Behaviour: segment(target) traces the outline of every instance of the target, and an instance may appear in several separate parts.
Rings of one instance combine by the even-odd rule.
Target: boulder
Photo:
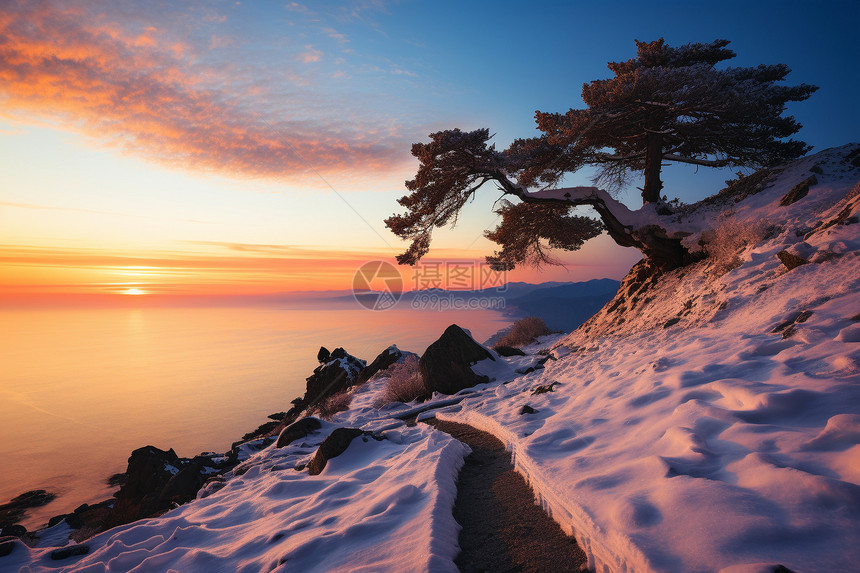
[[[173,449],[164,451],[152,446],[146,446],[133,451],[128,461],[127,481],[116,494],[117,500],[111,521],[114,526],[148,516],[157,511],[169,507],[169,504],[160,505],[158,500],[160,492],[173,477],[179,473],[182,463]]]
[[[430,345],[419,360],[419,370],[428,391],[446,394],[454,394],[465,388],[490,381],[487,376],[476,374],[471,367],[478,362],[487,359],[495,360],[491,352],[477,342],[465,331],[455,324],[448,327],[439,339]]]
[[[333,394],[343,390],[354,384],[366,364],[364,360],[359,359],[349,354],[342,348],[337,348],[328,356],[329,360],[316,368],[311,376],[307,378],[306,393],[302,401],[309,406]]]
[[[307,465],[310,475],[317,475],[321,473],[325,467],[328,460],[337,457],[345,451],[353,440],[357,437],[365,434],[365,431],[355,428],[337,428],[323,441]]]
[[[27,534],[27,529],[23,526],[19,524],[13,524],[2,528],[0,531],[0,536],[5,537],[15,537],[19,538]]]
[[[51,560],[62,560],[71,557],[84,555],[89,552],[89,546],[85,544],[76,544],[54,550],[50,554]]]
[[[779,259],[788,270],[792,270],[798,267],[809,263],[809,261],[802,257],[787,250],[782,250],[776,254]]]
[[[311,432],[319,429],[323,426],[318,419],[313,417],[305,417],[291,424],[282,430],[277,440],[276,447],[280,448],[285,446],[300,438],[307,436]]]
[[[798,184],[782,197],[780,203],[781,206],[787,206],[792,204],[806,196],[808,193],[810,186],[816,185],[818,181],[814,174]]]
[[[324,364],[330,360],[331,352],[325,347],[321,346],[318,352],[317,359],[319,363]]]
[[[374,360],[361,371],[356,380],[356,384],[362,384],[366,382],[377,373],[385,370],[393,364],[401,360],[404,355],[404,353],[398,349],[396,345],[391,345],[380,353]]]
[[[21,543],[17,537],[4,537],[0,536],[0,558],[10,554],[14,549],[17,544]]]
[[[176,475],[172,476],[159,493],[157,503],[158,509],[174,504],[183,504],[194,499],[197,493],[208,477],[204,472],[206,458],[198,456],[183,466]]]

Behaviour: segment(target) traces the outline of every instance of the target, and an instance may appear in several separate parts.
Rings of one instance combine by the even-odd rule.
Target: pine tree
[[[608,194],[622,188],[634,173],[644,173],[643,204],[659,203],[663,186],[660,177],[664,161],[712,167],[763,167],[801,156],[811,148],[801,141],[785,140],[802,127],[792,116],[784,116],[787,102],[806,100],[818,87],[809,85],[789,86],[779,84],[791,70],[783,64],[717,69],[716,65],[735,56],[727,40],[671,48],[661,39],[654,42],[637,42],[637,58],[608,65],[615,77],[585,84],[581,94],[588,108],[560,113],[535,112],[541,137],[515,140],[505,152],[496,151],[486,128],[464,133],[457,129],[432,134],[430,143],[413,145],[412,154],[420,160],[418,174],[405,185],[411,193],[398,200],[408,213],[390,217],[385,223],[397,236],[413,240],[408,250],[397,258],[401,264],[415,264],[429,249],[433,228],[456,222],[459,211],[480,187],[491,182],[504,194],[518,197],[521,202],[502,201],[498,210],[503,222],[486,236],[503,247],[488,261],[501,268],[512,268],[514,264],[552,262],[546,249],[557,248],[575,250],[604,229],[620,245],[637,247],[662,268],[677,267],[691,260],[679,240],[652,224],[638,228],[623,220],[625,208]],[[593,187],[552,189],[566,175],[586,166],[598,167]],[[601,222],[569,213],[576,205],[589,205],[596,210]]]

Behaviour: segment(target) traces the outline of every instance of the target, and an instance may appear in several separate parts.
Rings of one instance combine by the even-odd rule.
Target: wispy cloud
[[[336,124],[318,112],[308,94],[295,89],[292,106],[259,96],[260,86],[246,78],[229,76],[231,68],[204,67],[194,55],[194,46],[173,39],[158,24],[143,26],[100,16],[84,5],[25,2],[4,4],[0,20],[0,114],[14,120],[46,119],[94,137],[97,141],[171,166],[251,177],[310,177],[306,162],[323,172],[388,172],[402,167],[408,156],[406,142],[390,132],[376,133],[360,121]],[[321,60],[323,53],[309,45],[299,58],[306,63]],[[210,35],[207,40],[223,46],[223,40]],[[289,86],[280,86],[281,92],[290,92]]]
[[[314,49],[312,45],[305,45],[305,51],[298,55],[298,60],[304,63],[309,63],[316,62],[320,61],[323,55],[322,51]]]

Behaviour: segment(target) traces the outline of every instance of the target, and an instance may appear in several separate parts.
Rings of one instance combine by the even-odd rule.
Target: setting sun
[[[141,295],[148,294],[144,290],[137,288],[129,288],[124,291],[123,290],[123,294],[128,295]]]

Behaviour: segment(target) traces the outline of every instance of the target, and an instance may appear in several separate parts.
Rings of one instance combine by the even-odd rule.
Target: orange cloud
[[[254,95],[260,92],[249,78],[230,78],[225,70],[205,67],[193,57],[193,50],[172,38],[158,26],[125,26],[82,6],[36,2],[5,3],[0,19],[0,114],[12,119],[61,121],[66,127],[95,137],[98,141],[175,167],[254,177],[310,177],[309,165],[321,172],[387,172],[404,166],[409,145],[387,133],[378,133],[357,123],[336,124],[308,108],[307,100],[274,104]],[[319,60],[321,52],[310,49],[300,56],[307,62]],[[286,114],[285,107],[291,104],[309,115]]]

